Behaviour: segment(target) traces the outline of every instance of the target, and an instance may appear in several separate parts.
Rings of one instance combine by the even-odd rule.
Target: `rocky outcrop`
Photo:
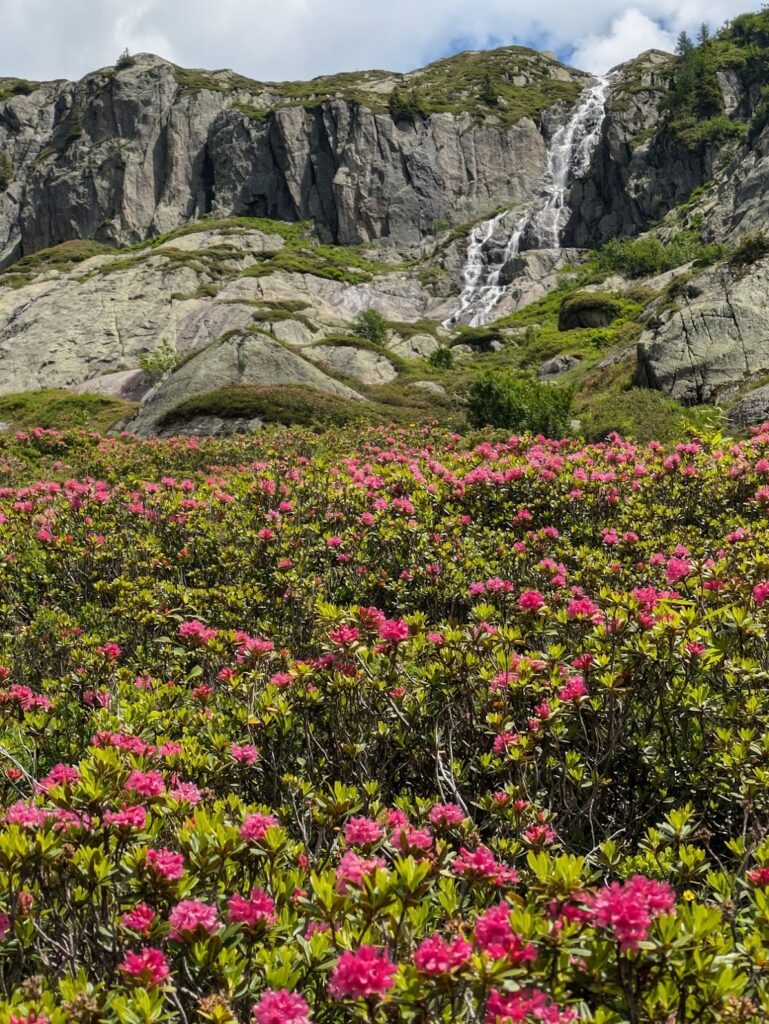
[[[647,329],[638,344],[638,381],[641,385],[657,389],[686,404],[712,402],[735,391],[739,385],[769,372],[769,308],[766,297],[769,286],[769,261],[765,260],[740,274],[726,267],[714,268],[699,275],[686,287],[674,306],[652,316]]]
[[[755,424],[761,424],[769,420],[769,386],[764,386],[755,389],[742,397],[731,406],[727,413],[727,421],[732,429],[743,430]]]
[[[621,66],[613,72],[601,141],[595,152],[589,175],[575,182],[569,200],[572,215],[565,231],[565,244],[580,247],[594,247],[612,238],[635,235],[663,217],[670,209],[688,199],[692,191],[711,177],[718,158],[718,146],[691,149],[663,125],[662,106],[670,86],[674,58],[670,54],[652,50]]]
[[[381,353],[349,345],[337,346],[319,344],[307,349],[303,353],[306,357],[335,374],[340,374],[366,385],[380,385],[392,382],[397,376],[397,372],[391,361]]]
[[[387,96],[398,83],[440,81],[440,63],[410,76],[370,73],[313,83],[263,84],[225,72],[189,72],[152,55],[141,55],[75,82],[49,83],[0,100],[0,147],[6,166],[0,188],[0,264],[71,239],[93,238],[116,246],[135,243],[207,214],[261,216],[293,221],[312,219],[324,239],[348,245],[383,238],[402,248],[417,244],[440,223],[474,220],[493,209],[529,198],[544,172],[546,155],[537,115],[548,88],[554,97],[577,93],[585,75],[539,55],[513,48],[495,52],[495,72],[531,100],[532,116],[510,117],[502,107],[479,114],[477,96],[442,104],[445,110],[396,120],[387,111]]]
[[[142,436],[150,436],[163,426],[164,417],[188,399],[218,391],[232,385],[302,385],[350,400],[365,400],[356,391],[330,377],[306,359],[263,334],[236,332],[196,354],[156,386],[145,398],[134,420],[127,424],[128,429]]]

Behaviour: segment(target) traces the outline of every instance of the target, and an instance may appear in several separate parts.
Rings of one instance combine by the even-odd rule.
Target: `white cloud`
[[[631,7],[622,0],[600,0],[579,4],[571,0],[405,0],[213,0],[67,0],[0,0],[0,74],[36,78],[77,77],[92,69],[112,63],[126,46],[134,52],[149,49],[189,67],[232,67],[240,73],[265,80],[307,77],[335,71],[377,67],[405,71],[460,47],[478,48],[515,42],[553,49],[594,70],[653,45],[670,46],[680,28],[694,31],[703,20],[715,26],[744,8],[745,0],[635,0]]]
[[[582,40],[570,58],[578,67],[598,73],[602,73],[648,49],[659,49],[669,51],[674,50],[676,37],[674,32],[666,30],[646,14],[635,8],[630,8],[612,21],[608,32],[603,35],[591,35]]]

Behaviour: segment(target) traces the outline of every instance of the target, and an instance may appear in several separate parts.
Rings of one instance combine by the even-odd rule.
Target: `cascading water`
[[[524,237],[536,239],[536,248],[558,250],[568,215],[567,197],[571,184],[586,173],[599,140],[605,115],[605,107],[610,81],[608,76],[599,79],[583,96],[570,120],[554,134],[549,147],[547,180],[542,192],[515,225],[506,245],[501,261],[495,266],[488,266],[484,260],[484,249],[506,216],[506,211],[475,227],[470,235],[466,262],[463,274],[464,285],[456,312],[445,322],[445,327],[464,322],[472,326],[481,326],[493,319],[493,312],[505,291],[505,286],[500,283],[503,268],[510,259],[518,254]]]

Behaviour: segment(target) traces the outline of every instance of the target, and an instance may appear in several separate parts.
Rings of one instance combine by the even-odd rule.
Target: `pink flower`
[[[517,872],[496,860],[492,852],[485,845],[479,845],[475,851],[471,852],[462,846],[451,867],[454,873],[462,876],[479,880],[486,880],[496,885],[511,884],[518,880]]]
[[[587,694],[587,688],[583,679],[579,676],[572,676],[558,693],[559,699],[564,702],[576,701]]]
[[[402,620],[396,620],[384,619],[379,625],[378,629],[379,635],[385,642],[395,645],[408,639],[409,635],[409,627],[408,623]]]
[[[560,1009],[543,990],[533,988],[525,988],[512,993],[503,993],[495,989],[490,993],[487,1004],[485,1024],[516,1024],[534,1019],[549,1024],[569,1024],[576,1019],[576,1012],[571,1009]]]
[[[244,765],[251,765],[255,764],[259,757],[256,747],[250,744],[237,745],[233,743],[230,748],[230,753],[233,759]]]
[[[146,798],[160,797],[165,791],[165,782],[162,773],[158,771],[143,772],[136,770],[131,772],[124,785],[125,790]]]
[[[417,948],[414,955],[415,966],[421,973],[431,975],[446,975],[460,968],[466,964],[472,952],[472,944],[458,937],[450,942],[443,939],[437,932],[430,937],[424,939]]]
[[[391,840],[395,847],[405,853],[416,853],[426,850],[431,849],[433,844],[433,837],[430,829],[417,829],[409,824],[393,833]]]
[[[501,754],[506,751],[509,747],[516,746],[519,742],[518,734],[507,731],[495,737],[493,745],[493,752],[496,754]]]
[[[72,766],[64,764],[57,764],[38,784],[38,789],[42,791],[47,791],[52,788],[59,785],[76,784],[80,779],[80,774],[78,770]]]
[[[151,947],[146,947],[137,952],[128,952],[119,967],[121,972],[134,980],[145,988],[155,988],[161,985],[171,973],[163,952],[159,949]]]
[[[194,900],[183,900],[174,907],[169,917],[170,928],[169,938],[179,941],[187,941],[191,939],[213,934],[219,927],[219,923],[216,908],[210,905]]]
[[[524,837],[531,843],[536,845],[539,844],[546,845],[552,843],[557,837],[556,832],[544,824],[532,824],[523,833]]]
[[[380,841],[384,835],[384,828],[378,821],[364,817],[353,817],[348,820],[345,826],[344,836],[346,841],[349,845],[366,847],[374,845]]]
[[[334,645],[342,647],[349,647],[356,643],[360,637],[360,631],[355,627],[345,625],[341,625],[329,633],[329,638]]]
[[[240,836],[247,842],[259,842],[264,838],[269,828],[280,826],[274,815],[255,813],[248,816],[241,827],[240,832]]]
[[[537,954],[533,944],[525,942],[522,937],[513,931],[510,921],[511,908],[505,901],[488,909],[476,922],[474,937],[478,947],[495,959],[507,958],[512,964],[536,960]]]
[[[147,812],[145,808],[141,806],[133,806],[131,807],[124,805],[119,812],[106,811],[103,816],[103,822],[107,825],[113,825],[119,828],[130,828],[143,829],[146,823],[147,816]]]
[[[433,806],[429,813],[429,819],[431,823],[436,826],[448,827],[460,824],[466,820],[466,815],[458,805],[453,803],[437,804]]]
[[[0,913],[0,941],[4,940],[10,929],[10,919],[8,915],[4,913]]]
[[[199,803],[202,798],[201,790],[195,784],[188,782],[179,782],[176,786],[169,790],[168,795],[174,799],[182,803],[187,803],[193,806]]]
[[[359,889],[363,884],[364,879],[380,868],[384,868],[386,864],[385,860],[380,857],[366,859],[361,857],[350,849],[343,856],[336,870],[336,887],[339,892],[344,893],[352,886]]]
[[[117,643],[111,642],[97,648],[97,652],[105,657],[109,660],[115,660],[119,659],[122,653],[121,647]]]
[[[752,592],[753,599],[758,607],[763,605],[769,595],[769,581],[764,581],[754,585]]]
[[[158,877],[168,881],[173,881],[181,878],[184,873],[184,856],[166,848],[156,849],[148,849],[146,856],[146,863]]]
[[[124,913],[121,917],[121,924],[126,928],[143,935],[147,935],[150,931],[156,919],[156,915],[154,911],[143,902],[131,910]]]
[[[597,926],[612,930],[622,951],[635,950],[648,936],[652,920],[661,914],[670,913],[675,905],[675,894],[669,885],[637,875],[624,883],[613,883],[598,893],[591,901],[594,921]]]
[[[668,560],[666,572],[666,579],[669,584],[673,584],[687,577],[692,571],[692,564],[685,558],[672,557]]]
[[[230,923],[240,923],[251,929],[255,929],[263,925],[273,925],[276,920],[275,907],[274,902],[268,894],[259,888],[254,888],[248,898],[235,893],[230,899],[228,905],[228,919]]]
[[[190,640],[201,646],[217,636],[218,632],[215,628],[206,627],[203,623],[197,620],[194,620],[181,624],[178,629],[178,634],[180,638]]]
[[[769,887],[769,867],[764,866],[755,868],[747,872],[747,878],[750,883],[758,888],[765,888]]]
[[[362,945],[357,950],[344,952],[339,959],[331,975],[328,988],[330,995],[336,999],[381,996],[392,987],[397,968],[389,959],[385,951],[369,945]]]
[[[310,1008],[302,996],[297,993],[293,993],[285,989],[275,991],[266,991],[252,1010],[252,1018],[255,1024],[310,1024]]]
[[[536,590],[527,590],[522,592],[518,599],[518,606],[522,611],[531,612],[537,612],[544,606],[545,600],[542,594]]]

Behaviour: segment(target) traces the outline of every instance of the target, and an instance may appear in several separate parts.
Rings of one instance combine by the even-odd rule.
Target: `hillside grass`
[[[103,433],[107,431],[117,422],[132,415],[137,407],[136,403],[92,393],[78,394],[61,389],[44,389],[0,396],[0,420],[10,424],[13,429],[31,429],[36,427],[64,430],[72,428],[85,428]]]

